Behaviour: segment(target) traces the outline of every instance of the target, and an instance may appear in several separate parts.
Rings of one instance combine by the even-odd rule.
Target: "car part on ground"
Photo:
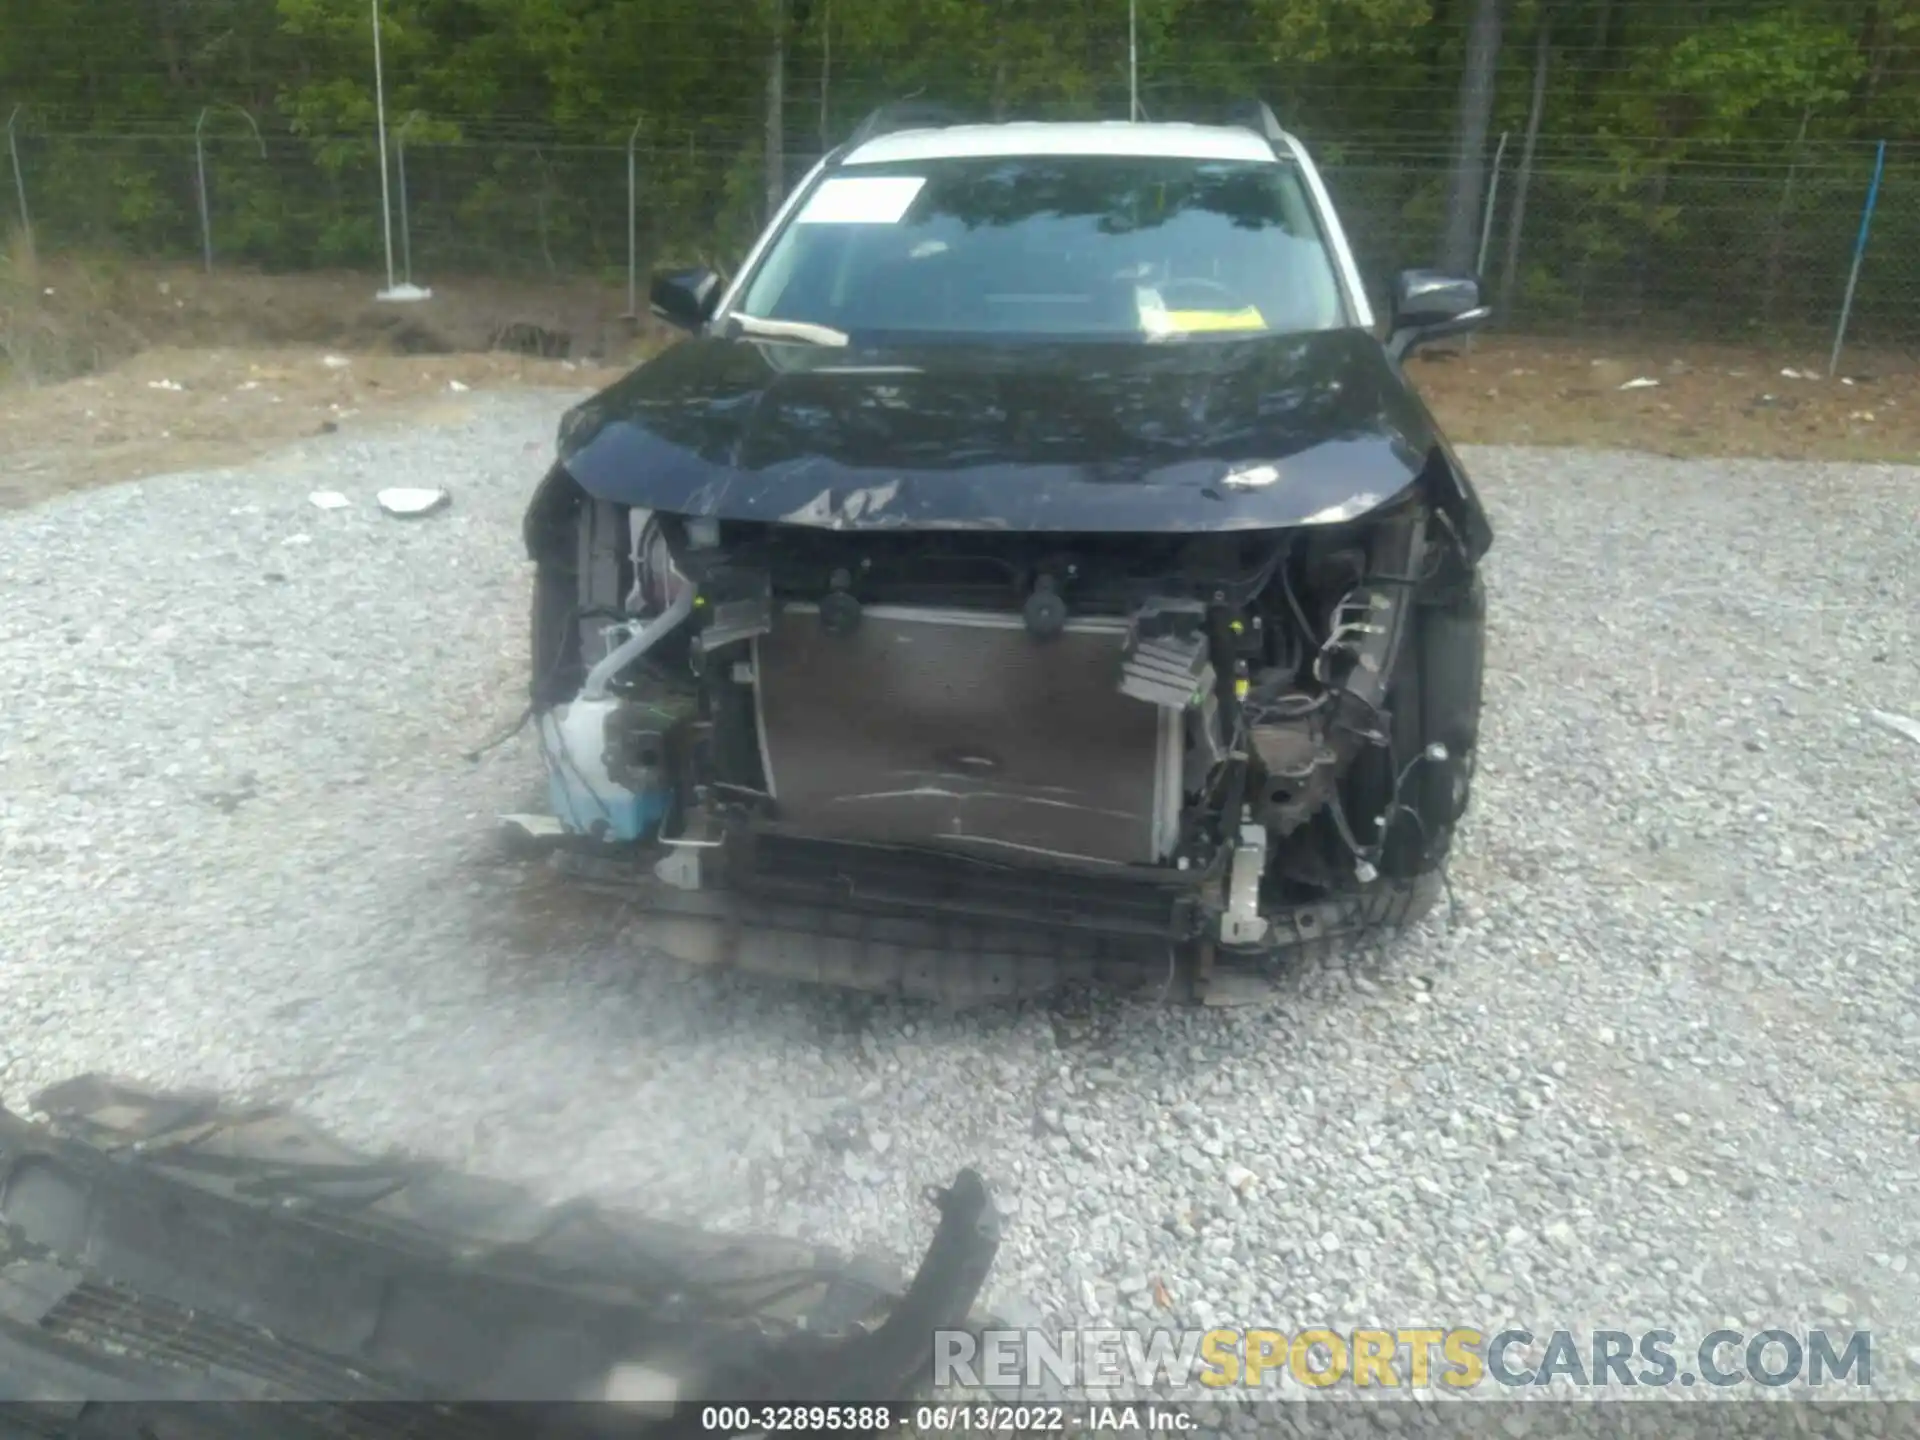
[[[701,1433],[698,1402],[880,1402],[908,1398],[930,1373],[933,1330],[967,1327],[998,1244],[998,1213],[972,1170],[930,1195],[941,1221],[917,1273],[902,1287],[885,1266],[773,1237],[721,1235],[577,1202],[548,1207],[524,1190],[410,1160],[359,1155],[280,1109],[229,1107],[205,1095],[157,1092],[88,1075],[35,1097],[44,1124],[0,1110],[0,1401],[41,1401],[46,1422],[72,1423],[86,1401],[301,1401],[352,1432],[355,1408],[392,1400],[524,1404],[622,1399],[621,1424]],[[463,1418],[455,1408],[394,1412],[409,1434],[524,1433],[525,1417]]]

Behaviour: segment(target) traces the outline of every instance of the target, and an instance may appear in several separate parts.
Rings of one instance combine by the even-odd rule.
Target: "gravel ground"
[[[36,1087],[90,1067],[290,1101],[360,1144],[398,1143],[543,1187],[908,1254],[931,1227],[920,1187],[976,1162],[1014,1210],[992,1297],[1013,1313],[1109,1324],[1665,1326],[1683,1335],[1829,1322],[1873,1328],[1875,1393],[1920,1394],[1920,746],[1861,718],[1864,706],[1920,716],[1920,470],[1488,449],[1468,452],[1501,530],[1489,571],[1493,638],[1480,791],[1453,875],[1459,910],[1404,938],[1295,975],[1271,1010],[1198,1013],[1096,995],[963,1015],[647,964],[619,912],[566,899],[497,854],[494,814],[539,803],[538,760],[521,739],[472,764],[461,753],[513,718],[522,695],[527,576],[516,525],[566,396],[500,395],[464,427],[316,439],[268,464],[83,493],[0,519],[0,871],[0,1089],[17,1108]],[[380,515],[371,492],[392,483],[448,483],[455,507],[413,523]],[[345,490],[354,506],[324,514],[305,499],[317,487]]]

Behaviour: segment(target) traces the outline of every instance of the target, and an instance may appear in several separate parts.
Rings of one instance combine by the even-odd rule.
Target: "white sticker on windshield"
[[[925,183],[925,177],[843,177],[826,180],[814,193],[797,217],[798,224],[894,224],[899,222]]]

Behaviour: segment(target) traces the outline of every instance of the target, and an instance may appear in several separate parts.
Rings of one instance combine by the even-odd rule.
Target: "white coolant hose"
[[[664,612],[650,621],[591,668],[576,699],[584,701],[597,701],[607,698],[608,685],[625,667],[644,654],[691,615],[695,601],[695,587],[688,585],[677,594]]]

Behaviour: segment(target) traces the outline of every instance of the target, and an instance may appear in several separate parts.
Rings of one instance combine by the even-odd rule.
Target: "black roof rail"
[[[1286,134],[1270,106],[1256,98],[1236,103],[1232,108],[1235,119],[1227,122],[1240,124],[1254,131],[1271,142],[1279,143],[1285,140]]]
[[[906,101],[881,106],[869,114],[853,132],[847,143],[848,147],[856,147],[884,135],[907,130],[945,128],[949,126],[972,123],[972,118],[955,107],[936,102]]]
[[[1247,98],[1209,106],[1195,107],[1163,118],[1184,120],[1190,123],[1209,124],[1250,130],[1276,146],[1285,140],[1286,135],[1270,106],[1257,99]]]

